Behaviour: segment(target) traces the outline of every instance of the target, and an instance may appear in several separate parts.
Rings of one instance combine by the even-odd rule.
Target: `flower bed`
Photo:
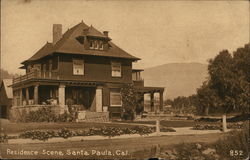
[[[28,138],[42,140],[48,140],[49,138],[58,137],[67,138],[77,136],[87,136],[96,135],[112,137],[127,134],[135,134],[146,135],[154,132],[155,130],[155,128],[153,127],[135,126],[136,127],[128,128],[106,127],[96,128],[94,127],[86,129],[80,130],[71,130],[64,128],[60,130],[55,131],[53,130],[36,130],[26,131],[20,134],[20,138]]]
[[[196,125],[192,128],[195,130],[221,130],[222,128],[222,124],[220,123],[210,123],[202,124],[204,123],[200,123],[198,124],[194,124]],[[243,127],[243,122],[238,122],[236,123],[227,123],[227,128],[230,129],[242,129]]]
[[[246,121],[249,119],[250,114],[240,114],[242,115],[237,115],[231,118],[227,118],[227,122],[233,122],[231,123],[235,122],[239,122]],[[195,121],[200,122],[221,122],[222,120],[222,118],[206,118],[202,117],[200,118],[195,120]]]

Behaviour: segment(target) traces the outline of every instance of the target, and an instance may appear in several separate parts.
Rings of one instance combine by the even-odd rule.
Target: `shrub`
[[[199,123],[201,124],[194,124],[196,125],[192,128],[195,130],[220,130],[222,129],[222,125],[221,123],[217,123],[205,124]],[[242,129],[244,125],[243,126],[243,122],[239,122],[235,123],[227,123],[227,128],[230,129]]]
[[[137,102],[136,96],[136,92],[134,87],[133,84],[127,84],[129,85],[124,85],[122,89],[121,87],[121,94],[123,107],[122,114],[122,118],[126,120],[133,120],[135,118],[134,113],[135,115],[135,110]]]
[[[222,128],[220,124],[197,124],[192,128],[195,130],[220,130]]]
[[[75,136],[86,136],[97,135],[113,137],[113,136],[117,136],[125,134],[135,134],[146,135],[151,133],[155,131],[153,127],[137,126],[131,128],[107,127],[103,126],[105,127],[97,128],[93,127],[88,129],[80,130],[73,131],[66,128],[64,128],[58,131],[44,130],[36,130],[26,131],[22,133],[21,133],[19,137],[24,138],[28,138],[42,140],[48,140],[49,138],[56,137],[60,137],[67,138]]]
[[[58,131],[58,135],[59,137],[68,138],[73,136],[74,135],[73,131],[69,131],[71,130],[64,128]]]
[[[29,114],[25,117],[25,121],[28,122],[51,122],[55,121],[56,117],[55,115],[52,111],[50,107],[42,107],[35,111],[30,111]]]
[[[243,125],[243,129],[239,131],[240,130],[236,130],[229,132],[229,134],[225,137],[221,139],[214,144],[214,146],[218,152],[219,153],[224,157],[228,157],[230,159],[240,159],[245,158],[248,156],[249,150],[248,146],[249,136],[249,122],[245,122]],[[232,156],[232,153],[229,153],[233,151],[233,152],[238,151],[242,151],[242,155],[239,155],[239,152],[237,156]]]
[[[49,139],[50,138],[55,137],[55,133],[52,131],[48,131],[36,130],[32,130],[30,131],[26,131],[23,133],[21,133],[19,137],[24,138],[30,138],[34,140],[35,139],[42,140],[44,141]]]
[[[7,143],[8,141],[8,136],[4,134],[5,135],[0,135],[0,143]]]
[[[66,112],[62,113],[64,114],[57,115],[54,113],[53,112],[51,108],[46,106],[41,108],[36,111],[32,111],[28,113],[25,117],[25,122],[72,122],[74,120],[74,116]]]

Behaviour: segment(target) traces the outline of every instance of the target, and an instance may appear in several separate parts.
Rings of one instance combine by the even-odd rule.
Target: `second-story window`
[[[94,41],[92,40],[90,40],[90,49],[94,49]]]
[[[119,62],[111,62],[111,71],[112,77],[121,77],[121,63]]]
[[[98,51],[99,47],[99,41],[95,40],[94,43],[94,49],[97,49]]]
[[[103,41],[100,41],[99,44],[99,50],[103,50],[104,49],[103,46]]]
[[[74,59],[73,60],[73,75],[84,75],[84,60]]]

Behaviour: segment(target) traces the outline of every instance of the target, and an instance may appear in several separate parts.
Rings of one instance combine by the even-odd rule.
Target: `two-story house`
[[[13,104],[12,111],[22,109],[27,112],[43,105],[53,106],[55,110],[58,114],[62,113],[67,110],[69,105],[74,106],[79,110],[88,111],[91,113],[108,113],[110,117],[119,116],[122,108],[122,101],[120,91],[124,84],[129,84],[134,83],[137,88],[139,94],[143,96],[146,93],[151,93],[151,106],[154,107],[154,101],[153,99],[155,91],[160,93],[160,108],[162,108],[163,102],[163,94],[164,88],[156,87],[144,87],[144,82],[140,75],[141,70],[132,70],[132,63],[141,60],[129,54],[114,44],[108,34],[108,31],[100,32],[92,26],[88,26],[82,22],[69,29],[62,35],[62,24],[53,24],[53,43],[47,43],[30,58],[24,61],[21,68],[26,70],[26,75],[20,77],[14,78],[12,86],[13,90]]]

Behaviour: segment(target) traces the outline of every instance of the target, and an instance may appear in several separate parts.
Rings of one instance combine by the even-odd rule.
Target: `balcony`
[[[141,76],[141,72],[144,70],[137,69],[133,69],[132,72],[132,79],[135,86],[139,87],[143,87],[144,85],[144,81],[142,77]]]
[[[27,80],[36,79],[51,79],[58,80],[59,78],[59,76],[58,71],[44,72],[32,71],[34,72],[30,72],[25,75],[14,78],[13,79],[13,84],[15,84],[27,81]]]

